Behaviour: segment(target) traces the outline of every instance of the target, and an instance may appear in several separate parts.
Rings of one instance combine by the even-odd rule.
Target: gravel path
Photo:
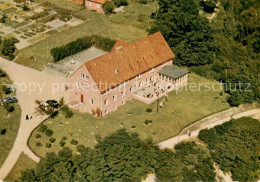
[[[172,149],[176,144],[182,141],[187,140],[190,138],[199,136],[198,135],[200,130],[208,128],[209,129],[228,121],[232,118],[235,119],[240,118],[246,116],[252,116],[257,119],[259,117],[258,114],[260,114],[260,108],[245,108],[242,107],[238,108],[232,108],[222,112],[212,115],[197,122],[187,127],[177,136],[161,142],[158,144],[161,149],[168,148]],[[186,135],[188,130],[192,133],[191,134],[190,136]]]
[[[19,100],[19,104],[22,110],[21,117],[21,121],[19,131],[16,139],[12,149],[9,154],[5,162],[2,166],[0,170],[0,180],[3,180],[8,174],[12,168],[15,164],[21,152],[23,152],[35,161],[38,162],[39,158],[31,151],[27,145],[27,141],[31,133],[47,116],[38,116],[34,114],[32,120],[26,120],[25,118],[26,114],[33,114],[35,107],[35,100],[40,99],[38,100],[55,99],[60,99],[63,95],[68,102],[68,96],[66,92],[61,90],[54,93],[52,87],[53,89],[53,83],[61,84],[67,82],[63,77],[53,76],[47,73],[38,71],[27,67],[22,66],[7,60],[0,58],[0,67],[7,72],[11,79],[14,83],[17,89],[16,96]],[[28,90],[30,85],[31,91]],[[35,83],[37,85],[35,88]]]

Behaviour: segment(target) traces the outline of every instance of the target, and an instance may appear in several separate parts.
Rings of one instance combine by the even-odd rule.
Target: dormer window
[[[116,75],[118,73],[118,69],[116,69],[115,72]]]

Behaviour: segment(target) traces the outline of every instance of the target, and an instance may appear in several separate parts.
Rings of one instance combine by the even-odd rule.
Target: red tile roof
[[[101,92],[103,92],[138,75],[147,71],[154,67],[159,65],[174,58],[175,56],[160,32],[156,33],[132,43],[126,43],[122,41],[117,41],[111,52],[87,62],[85,64],[86,67],[96,83]]]
[[[97,3],[102,4],[103,4],[107,1],[105,0],[88,0],[88,1]]]

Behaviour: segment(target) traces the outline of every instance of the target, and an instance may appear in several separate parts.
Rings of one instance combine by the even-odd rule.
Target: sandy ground
[[[39,116],[33,115],[33,120],[26,120],[25,118],[26,114],[33,114],[35,106],[35,100],[39,99],[40,100],[54,99],[58,100],[62,97],[64,97],[66,102],[68,102],[68,95],[61,85],[67,81],[64,77],[54,76],[50,74],[44,72],[40,72],[30,68],[19,65],[7,60],[0,58],[0,67],[5,70],[13,81],[14,85],[17,90],[16,95],[19,101],[19,105],[21,106],[22,112],[20,127],[16,140],[10,153],[0,170],[0,180],[5,178],[12,168],[16,162],[21,152],[23,152],[38,163],[39,158],[31,152],[27,145],[27,141],[30,135],[34,128],[38,126],[47,116]],[[57,89],[59,85],[60,89]]]

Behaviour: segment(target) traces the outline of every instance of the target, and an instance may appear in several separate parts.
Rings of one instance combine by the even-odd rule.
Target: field
[[[80,6],[73,3],[69,2],[65,0],[54,0],[56,1],[50,0],[35,0],[35,2],[40,3],[44,3],[48,2],[52,4],[58,8],[60,8],[72,11],[77,11],[85,7],[81,6]]]
[[[116,130],[121,128],[125,128],[129,131],[133,131],[138,133],[142,139],[152,137],[155,142],[158,142],[167,139],[176,135],[186,126],[200,119],[209,115],[223,110],[229,108],[229,104],[225,102],[227,94],[220,96],[219,91],[216,92],[212,91],[208,92],[205,87],[201,86],[201,91],[184,90],[170,93],[168,102],[165,105],[157,114],[156,109],[157,105],[156,102],[148,105],[133,99],[122,106],[116,111],[107,115],[103,119],[98,119],[89,114],[74,112],[74,116],[70,119],[66,119],[62,111],[53,119],[49,119],[43,122],[45,125],[54,132],[53,136],[56,140],[49,149],[46,147],[46,143],[51,139],[41,132],[36,129],[32,134],[29,140],[29,145],[34,152],[39,156],[43,156],[48,152],[57,151],[61,148],[59,144],[63,137],[67,138],[66,140],[62,140],[67,144],[65,146],[75,149],[75,145],[70,144],[72,139],[76,140],[81,144],[92,147],[96,144],[96,136],[99,135],[103,138],[105,136],[112,133]],[[190,73],[189,83],[207,83],[211,84],[219,82],[208,80],[192,73]],[[146,110],[148,108],[152,108],[152,112],[147,114]],[[151,123],[147,125],[145,123],[146,120],[151,120]],[[36,146],[36,142],[41,143],[41,146]],[[39,137],[41,138],[36,138],[37,133]]]
[[[14,142],[17,135],[20,124],[21,112],[21,110],[18,104],[14,104],[14,108],[15,108],[13,112],[9,113],[6,110],[1,104],[0,107],[0,167],[1,167],[8,155],[10,150],[11,150]],[[11,83],[7,75],[4,77],[0,77],[0,86],[10,83]],[[1,72],[1,75],[2,75],[3,72]],[[5,97],[4,93],[3,96],[4,97]]]
[[[10,172],[5,179],[7,181],[14,181],[20,178],[21,176],[21,172],[25,170],[30,168],[34,168],[36,166],[36,162],[35,162],[31,159],[25,154],[23,153],[21,153],[16,163],[13,168]]]
[[[16,61],[17,63],[34,68],[42,71],[47,63],[53,62],[52,56],[50,54],[50,50],[55,47],[61,46],[77,39],[78,38],[95,34],[98,35],[114,39],[118,39],[130,42],[134,41],[147,36],[146,28],[148,28],[151,21],[150,21],[148,16],[155,10],[155,5],[154,3],[147,5],[141,5],[137,3],[131,2],[129,6],[125,8],[125,13],[120,12],[120,13],[114,15],[108,16],[86,9],[84,9],[73,14],[76,17],[86,21],[80,25],[68,29],[58,33],[53,34],[47,38],[28,47],[20,50],[17,54],[21,53]],[[30,58],[35,56],[36,60]]]

